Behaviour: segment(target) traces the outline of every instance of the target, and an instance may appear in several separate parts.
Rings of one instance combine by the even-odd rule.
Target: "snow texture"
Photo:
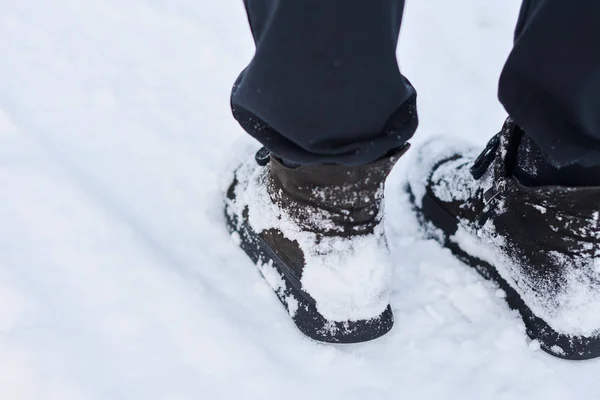
[[[232,142],[244,136],[232,118],[228,106],[230,86],[252,55],[253,47],[242,1],[172,0],[56,0],[51,2],[3,1],[0,17],[0,322],[0,400],[196,399],[251,400],[342,399],[583,400],[600,398],[600,361],[573,363],[550,357],[528,342],[522,322],[496,294],[497,288],[457,261],[434,241],[421,239],[401,186],[411,157],[402,157],[387,183],[386,225],[393,264],[391,304],[397,320],[392,331],[381,339],[360,345],[338,346],[315,343],[300,335],[271,289],[224,228],[220,183]],[[459,135],[481,147],[500,127],[506,115],[496,100],[496,82],[510,47],[519,1],[431,0],[407,2],[399,51],[401,69],[419,90],[420,128],[412,143],[419,143],[433,134]]]

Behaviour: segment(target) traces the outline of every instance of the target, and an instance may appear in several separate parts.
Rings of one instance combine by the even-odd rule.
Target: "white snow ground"
[[[56,0],[51,2],[3,1],[0,17],[0,400],[37,399],[531,399],[598,399],[600,395],[600,361],[566,362],[545,355],[526,339],[521,320],[504,305],[497,290],[432,242],[419,239],[400,187],[409,158],[400,161],[388,184],[388,225],[396,269],[392,302],[397,322],[392,332],[380,340],[361,345],[335,346],[316,343],[302,337],[257,271],[230,239],[223,226],[219,176],[228,156],[228,145],[244,135],[228,114],[228,89],[253,52],[241,0]],[[420,0],[408,2],[399,52],[402,68],[419,90],[421,126],[416,143],[435,133],[460,135],[482,144],[499,128],[505,114],[496,101],[496,80],[510,44],[519,1]]]

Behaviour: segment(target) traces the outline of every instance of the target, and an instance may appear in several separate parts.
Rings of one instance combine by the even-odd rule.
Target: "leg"
[[[256,46],[255,56],[236,82],[231,98],[233,113],[244,129],[279,157],[296,164],[317,164],[328,163],[358,165],[372,162],[404,144],[414,133],[417,123],[414,89],[399,72],[395,54],[404,0],[385,0],[374,2],[358,0],[306,0],[300,1],[246,0],[245,2]]]
[[[300,330],[315,340],[346,343],[371,340],[391,330],[393,318],[389,301],[391,269],[384,230],[382,205],[385,179],[397,160],[409,148],[406,142],[417,126],[414,90],[399,72],[395,54],[403,4],[401,0],[366,1],[362,0],[247,0],[246,5],[256,45],[256,55],[234,85],[231,98],[233,114],[243,127],[270,150],[270,154],[260,151],[256,160],[247,156],[234,173],[225,201],[227,226],[241,247],[261,271]]]
[[[556,168],[574,164],[585,166],[600,166],[600,35],[598,30],[600,26],[600,2],[593,0],[570,1],[566,0],[524,0],[516,32],[515,43],[501,76],[499,88],[499,98],[511,117],[541,149],[544,154]]]
[[[511,117],[478,157],[475,151],[442,138],[430,141],[418,151],[410,182],[413,203],[421,218],[423,229],[451,251],[457,258],[473,267],[486,278],[495,281],[503,291],[508,304],[521,312],[529,337],[539,340],[542,349],[555,356],[570,359],[600,358],[600,291],[598,263],[600,256],[600,186],[590,186],[600,182],[600,65],[600,36],[597,31],[600,21],[600,5],[592,0],[525,0],[518,25],[515,44],[502,74],[499,91],[500,98]]]

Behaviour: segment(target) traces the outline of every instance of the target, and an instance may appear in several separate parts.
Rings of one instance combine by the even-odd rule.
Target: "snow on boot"
[[[389,288],[391,277],[387,246],[382,220],[383,213],[382,204],[385,179],[400,156],[409,148],[407,144],[402,149],[371,164],[363,166],[318,165],[289,168],[262,148],[253,160],[251,156],[237,168],[225,198],[225,212],[228,228],[240,246],[257,266],[300,330],[309,337],[320,341],[345,343],[362,342],[380,337],[390,330],[394,322],[389,302]]]
[[[468,146],[457,146],[455,142],[443,139],[433,140],[421,147],[409,176],[409,190],[424,229],[448,248],[462,261],[474,267],[483,276],[496,282],[505,293],[508,304],[521,312],[528,335],[539,341],[543,350],[558,357],[569,359],[586,359],[600,356],[600,230],[599,225],[600,187],[584,187],[578,188],[555,186],[526,187],[512,176],[516,154],[523,131],[509,119],[480,156]]]

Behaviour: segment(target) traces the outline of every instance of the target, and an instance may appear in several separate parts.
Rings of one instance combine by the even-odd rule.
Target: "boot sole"
[[[355,343],[369,341],[380,337],[387,333],[393,326],[393,314],[389,305],[383,313],[373,319],[341,322],[328,320],[319,313],[312,298],[299,287],[299,282],[291,276],[291,272],[280,259],[242,217],[242,224],[237,224],[240,217],[229,212],[226,206],[225,214],[227,228],[230,234],[237,233],[240,239],[238,244],[257,267],[267,282],[269,281],[260,267],[271,264],[282,278],[283,286],[276,288],[270,285],[300,331],[307,336],[318,341],[332,343]]]
[[[438,203],[432,196],[426,193],[422,200],[422,208],[416,205],[415,198],[409,185],[405,187],[410,197],[410,201],[417,214],[423,229],[427,233],[426,224],[430,223],[441,231],[442,235],[428,234],[453,253],[453,255],[466,264],[472,267],[483,277],[496,283],[506,294],[505,299],[510,308],[518,310],[524,322],[528,336],[532,339],[539,341],[541,349],[552,356],[569,360],[583,360],[595,358],[600,356],[600,337],[591,337],[567,335],[557,332],[544,321],[535,315],[512,286],[501,276],[493,265],[481,259],[466,252],[455,242],[450,239],[458,231],[458,221],[442,207]]]

